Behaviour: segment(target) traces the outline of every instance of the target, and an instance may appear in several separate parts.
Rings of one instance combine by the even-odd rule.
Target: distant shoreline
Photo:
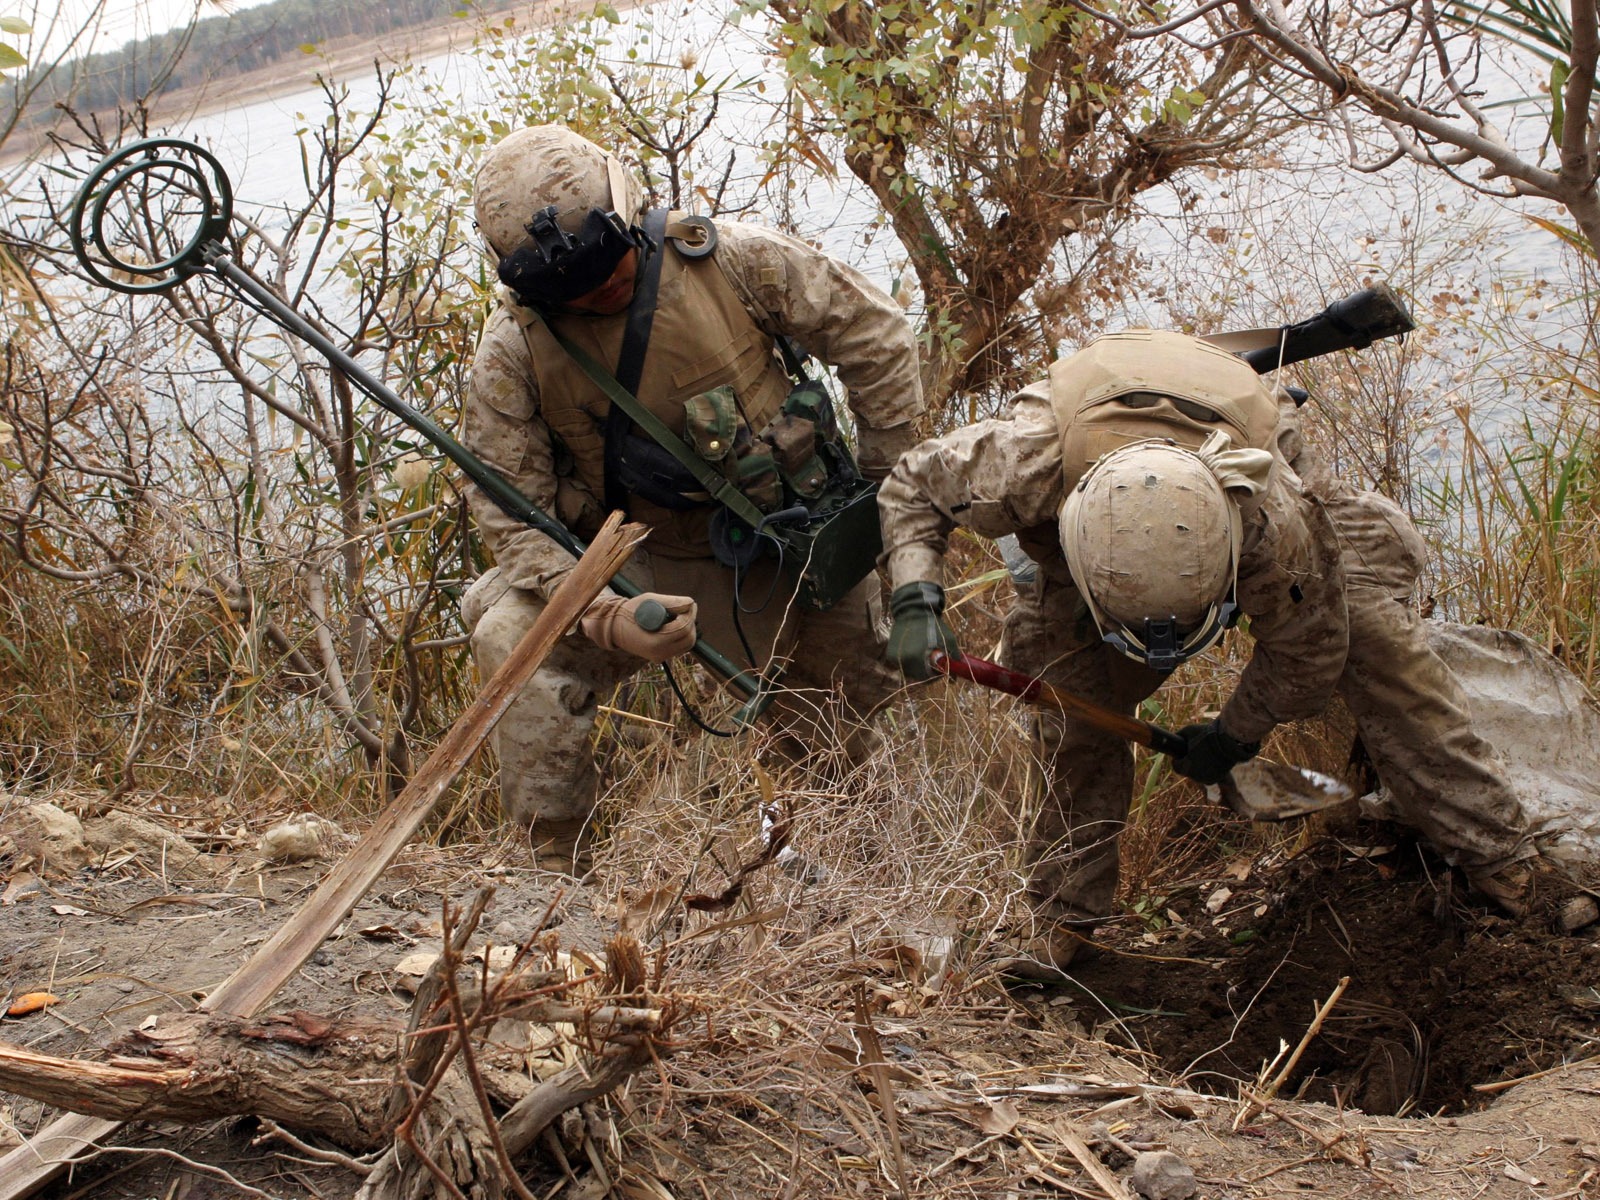
[[[355,36],[319,42],[315,54],[304,54],[233,76],[220,77],[202,85],[183,88],[154,97],[150,105],[151,127],[164,128],[308,88],[321,76],[338,82],[372,70],[374,62],[389,63],[435,57],[461,46],[470,45],[484,19],[524,14],[529,24],[552,24],[572,10],[564,0],[482,0],[472,15],[438,24],[394,29],[373,42]],[[14,166],[50,146],[46,137],[52,126],[41,125],[36,129],[18,129],[0,150],[0,166]]]

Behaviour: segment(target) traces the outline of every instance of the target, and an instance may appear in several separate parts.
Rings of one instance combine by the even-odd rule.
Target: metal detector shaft
[[[1061,690],[1042,680],[982,659],[967,656],[953,657],[942,650],[930,653],[930,666],[945,675],[963,679],[1068,713],[1103,731],[1171,756],[1183,755],[1187,747],[1183,740],[1164,728],[1105,708]]]
[[[209,241],[200,248],[207,266],[227,283],[249,297],[279,325],[314,348],[378,404],[424,436],[511,517],[539,530],[576,558],[583,554],[587,545],[434,422],[381,383],[300,314],[234,263],[219,242]],[[692,653],[748,699],[734,716],[735,726],[750,724],[770,704],[773,692],[701,638],[693,646]],[[630,599],[644,591],[620,574],[609,582],[614,591]]]

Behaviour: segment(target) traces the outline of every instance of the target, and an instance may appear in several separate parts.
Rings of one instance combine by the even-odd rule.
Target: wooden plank
[[[402,791],[298,911],[236,971],[206,997],[201,1008],[250,1017],[292,977],[369,890],[431,812],[480,747],[518,693],[590,603],[621,568],[645,532],[638,526],[622,527],[620,514],[613,514],[560,589],[518,645]],[[117,1132],[121,1123],[69,1113],[0,1158],[0,1200],[20,1200],[60,1173],[87,1147]]]

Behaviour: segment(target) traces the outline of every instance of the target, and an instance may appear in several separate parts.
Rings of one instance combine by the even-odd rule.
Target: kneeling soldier
[[[825,703],[802,714],[792,689],[783,698],[804,736],[815,736],[836,687],[858,719],[896,690],[900,682],[884,662],[877,579],[870,574],[824,612],[795,604],[796,572],[769,559],[732,565],[714,539],[729,514],[682,459],[691,449],[763,513],[842,474],[880,478],[907,445],[922,404],[914,336],[899,306],[853,269],[788,236],[758,227],[648,209],[641,187],[610,154],[564,127],[544,126],[516,131],[488,151],[475,182],[474,213],[506,287],[478,346],[466,401],[464,442],[526,495],[586,538],[609,509],[622,508],[652,532],[627,574],[649,593],[631,600],[603,593],[495,729],[502,811],[528,828],[543,866],[567,871],[584,867],[597,779],[590,742],[600,695],[644,666],[684,653],[699,635],[758,669],[786,659],[785,686],[817,688]],[[468,493],[475,518],[498,561],[462,601],[476,659],[485,678],[501,663],[572,569],[573,558],[544,535],[513,521],[475,487]],[[785,371],[799,366],[794,352],[778,353],[788,335],[838,367],[858,429],[853,462],[824,407]],[[652,599],[670,619],[646,629],[635,618]]]

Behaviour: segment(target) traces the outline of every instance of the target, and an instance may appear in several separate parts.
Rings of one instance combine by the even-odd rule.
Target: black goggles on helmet
[[[560,215],[553,205],[538,212],[525,227],[529,236],[499,261],[498,275],[502,283],[524,301],[552,304],[567,304],[605,285],[627,253],[639,246],[639,239],[617,213],[596,208]]]

